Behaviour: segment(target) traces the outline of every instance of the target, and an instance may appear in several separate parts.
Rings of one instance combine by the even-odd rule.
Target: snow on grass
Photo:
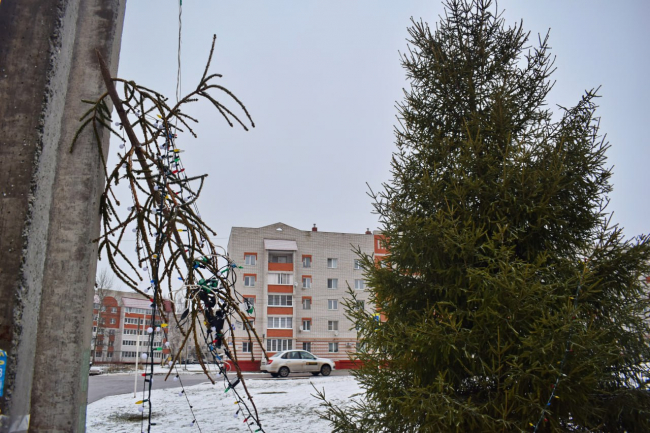
[[[311,383],[320,390],[324,388],[327,400],[339,405],[349,404],[352,395],[362,391],[352,376],[319,377],[279,379],[250,379],[246,381],[260,414],[260,420],[265,432],[331,432],[329,423],[319,418],[316,412],[320,401],[311,395],[315,393]],[[230,391],[225,394],[223,384],[218,381],[216,386],[208,383],[186,388],[186,393],[195,413],[197,422],[203,432],[249,432],[243,423],[244,415],[240,412],[238,416],[234,417],[238,407],[235,403],[235,395]],[[87,433],[139,432],[141,427],[141,415],[135,402],[143,398],[140,394],[137,399],[128,394],[104,398],[89,405],[87,411]],[[189,427],[193,419],[186,398],[178,395],[179,388],[152,391],[152,421],[158,425],[152,426],[151,431],[156,433],[179,432],[199,432],[197,426]],[[147,426],[146,418],[142,428],[146,431]],[[236,388],[241,392],[241,384]]]

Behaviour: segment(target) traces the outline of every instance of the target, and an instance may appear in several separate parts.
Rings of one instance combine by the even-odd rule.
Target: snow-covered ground
[[[325,377],[319,376],[310,378],[268,379],[247,380],[246,383],[257,406],[265,432],[331,432],[329,423],[319,418],[316,412],[320,401],[311,395],[315,393],[311,383],[320,390],[324,388],[327,400],[339,405],[349,404],[352,395],[360,392],[360,388],[352,376],[337,376]],[[232,392],[224,392],[224,385],[218,381],[216,386],[208,383],[186,388],[186,394],[193,409],[198,424],[190,427],[193,417],[186,399],[184,395],[179,396],[179,388],[152,391],[152,421],[157,424],[150,430],[157,433],[182,432],[204,432],[247,432],[241,411],[235,418],[237,408],[235,396]],[[87,432],[141,432],[141,415],[136,404],[142,397],[134,398],[129,394],[105,398],[89,405],[87,411]],[[241,384],[236,388],[241,392]],[[145,432],[147,424],[145,420],[144,426]]]

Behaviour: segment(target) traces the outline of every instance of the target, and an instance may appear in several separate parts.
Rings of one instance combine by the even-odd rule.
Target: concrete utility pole
[[[79,139],[72,154],[69,146],[79,125],[78,118],[88,107],[81,99],[93,100],[106,91],[94,52],[99,49],[115,76],[117,69],[125,5],[125,0],[0,0],[0,276],[0,350],[8,352],[5,373],[0,379],[0,432],[84,432],[85,424],[90,341],[92,330],[92,310],[97,254],[97,244],[90,242],[100,235],[99,199],[105,182],[98,146],[90,128]],[[104,156],[108,151],[108,135],[103,130]]]

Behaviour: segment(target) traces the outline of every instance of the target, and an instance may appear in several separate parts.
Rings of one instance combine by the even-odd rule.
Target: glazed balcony
[[[268,254],[268,270],[272,271],[293,272],[294,268],[293,261],[293,253],[285,251],[280,252],[276,252],[270,251]]]

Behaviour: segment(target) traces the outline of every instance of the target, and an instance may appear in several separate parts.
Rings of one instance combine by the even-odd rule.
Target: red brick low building
[[[93,335],[91,349],[91,360],[95,363],[135,363],[136,357],[143,353],[150,353],[150,336],[146,330],[151,326],[152,312],[152,301],[135,293],[109,290],[96,291],[93,309]],[[161,362],[170,355],[170,350],[165,347],[168,328],[163,327],[155,333],[153,344],[155,348],[153,362]],[[164,300],[164,314],[174,311],[172,301]],[[156,318],[156,328],[165,322],[157,311]],[[137,360],[142,363],[142,358]]]

